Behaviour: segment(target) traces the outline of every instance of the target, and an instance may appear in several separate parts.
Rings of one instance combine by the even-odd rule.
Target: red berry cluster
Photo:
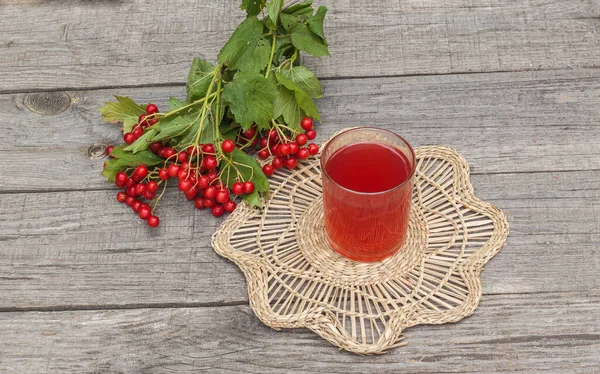
[[[125,143],[130,144],[134,143],[137,139],[141,137],[143,133],[146,128],[155,124],[158,122],[158,119],[153,115],[159,112],[158,107],[154,104],[148,104],[146,107],[146,113],[140,115],[138,119],[138,123],[133,127],[131,132],[125,133],[123,138]]]
[[[284,167],[288,169],[294,169],[297,165],[297,160],[305,160],[311,155],[316,155],[319,150],[318,145],[311,143],[307,145],[308,141],[315,139],[317,134],[313,127],[313,121],[309,118],[304,118],[301,122],[301,126],[306,132],[296,135],[295,141],[286,139],[281,139],[276,129],[272,129],[267,132],[266,136],[259,140],[260,148],[258,155],[260,159],[266,159],[271,156],[275,156],[270,163],[263,166],[263,171],[265,175],[269,176],[273,174],[275,170]]]
[[[159,224],[159,219],[156,215],[152,215],[150,204],[142,202],[141,198],[149,200],[154,199],[159,186],[156,182],[151,180],[146,183],[141,182],[147,178],[149,173],[147,166],[140,165],[129,176],[124,172],[117,173],[115,183],[119,188],[125,189],[117,193],[117,200],[122,203],[125,203],[133,209],[142,219],[147,221],[148,225],[156,228]]]

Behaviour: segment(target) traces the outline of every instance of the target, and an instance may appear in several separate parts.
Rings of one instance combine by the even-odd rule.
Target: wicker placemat
[[[504,212],[474,197],[470,182],[468,164],[456,151],[445,147],[416,147],[417,167],[408,237],[405,245],[396,255],[376,263],[365,263],[348,260],[332,250],[325,239],[319,162],[317,157],[313,157],[293,171],[279,170],[271,179],[271,194],[262,211],[249,209],[244,203],[226,220],[213,236],[213,247],[221,255],[235,262],[247,277],[249,302],[257,316],[267,325],[275,329],[307,327],[338,347],[359,354],[379,354],[392,347],[404,345],[402,330],[420,324],[439,324],[458,321],[472,314],[482,295],[479,275],[484,264],[500,250],[508,235],[508,224]]]

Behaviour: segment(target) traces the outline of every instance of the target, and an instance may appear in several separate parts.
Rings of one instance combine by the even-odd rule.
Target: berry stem
[[[268,63],[265,75],[265,78],[268,78],[271,68],[273,61],[274,54],[275,50],[277,34],[276,32],[273,33],[272,42],[272,46],[270,54],[269,63]]]

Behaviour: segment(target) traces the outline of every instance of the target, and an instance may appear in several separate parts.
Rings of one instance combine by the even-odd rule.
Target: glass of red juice
[[[345,257],[355,260],[369,262],[381,260],[394,254],[403,246],[406,236],[410,212],[416,161],[414,151],[407,141],[393,132],[377,128],[361,127],[340,133],[329,141],[322,150],[320,163],[321,163],[325,227],[328,241],[332,248]]]

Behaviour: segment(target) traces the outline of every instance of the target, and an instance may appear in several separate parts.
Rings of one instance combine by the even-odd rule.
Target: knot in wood
[[[106,145],[102,144],[94,144],[89,147],[87,151],[87,157],[92,158],[100,158],[104,156],[106,151]]]
[[[68,109],[72,101],[70,95],[65,92],[46,92],[42,93],[32,93],[27,95],[24,99],[24,105],[32,112],[43,115],[55,115]]]

